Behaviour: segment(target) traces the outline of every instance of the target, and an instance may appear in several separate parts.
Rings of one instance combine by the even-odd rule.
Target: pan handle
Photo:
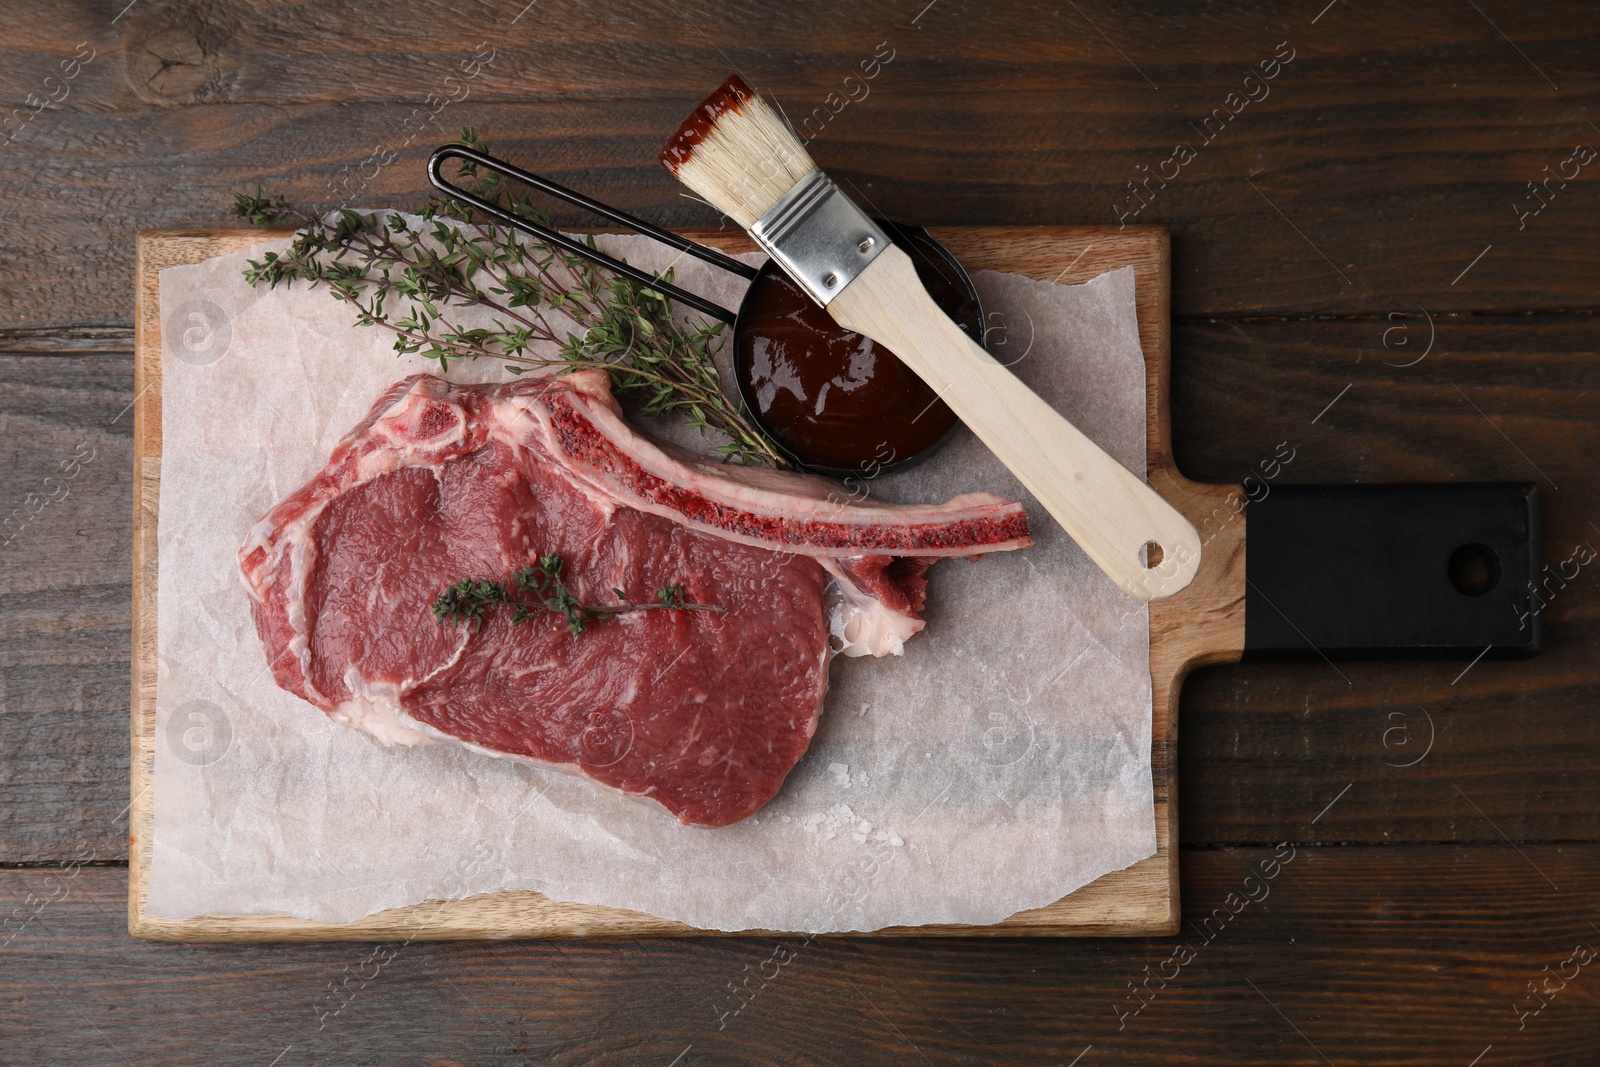
[[[732,325],[737,313],[659,279],[645,271],[598,251],[556,230],[508,211],[457,186],[442,175],[442,166],[447,159],[459,158],[535,188],[547,194],[601,216],[687,254],[750,280],[756,276],[758,269],[648,223],[464,144],[449,144],[434,150],[428,164],[429,179],[437,189],[510,227],[516,228],[612,271],[651,287],[690,307]]]

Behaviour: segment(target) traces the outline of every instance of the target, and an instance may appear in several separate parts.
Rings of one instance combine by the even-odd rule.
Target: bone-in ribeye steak
[[[846,654],[890,654],[919,629],[925,570],[936,559],[1024,547],[1031,543],[1022,506],[989,494],[969,494],[940,505],[899,506],[839,499],[838,484],[806,476],[706,462],[649,441],[628,427],[601,371],[492,386],[458,386],[424,374],[398,382],[334,450],[326,467],[257,523],[239,554],[254,618],[278,685],[390,744],[453,740],[493,755],[533,759],[657,801],[684,823],[717,826],[741,820],[769,801],[808,746],[823,705],[831,634]],[[517,627],[506,610],[486,610],[482,628],[436,622],[429,608],[441,592],[462,576],[504,580],[548,551],[564,556],[567,587],[585,604],[615,603],[614,588],[643,603],[665,584],[682,583],[686,601],[726,611],[639,611],[596,622],[574,637],[559,614],[541,611]]]

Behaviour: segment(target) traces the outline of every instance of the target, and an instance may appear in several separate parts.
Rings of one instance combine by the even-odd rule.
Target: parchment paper
[[[862,930],[923,922],[987,924],[1047,902],[1155,852],[1147,611],[1108,581],[967,430],[926,465],[872,482],[871,493],[893,500],[936,500],[979,489],[1028,500],[1036,548],[938,564],[932,572],[926,627],[897,658],[834,659],[825,711],[810,750],[774,801],[748,821],[722,829],[686,828],[654,806],[581,779],[444,745],[389,749],[274,686],[250,619],[234,556],[251,523],[315,472],[387,385],[430,364],[393,353],[387,333],[354,327],[350,311],[323,290],[255,290],[239,274],[266,246],[161,273],[164,432],[159,523],[159,657],[154,840],[147,909],[156,916],[276,912],[340,922],[401,905],[507,889],[533,889],[556,899],[629,908],[711,929]],[[1070,288],[987,271],[976,277],[1001,359],[1129,468],[1143,473],[1145,394],[1131,267]],[[735,308],[744,282],[679,258],[679,282]],[[638,238],[608,238],[606,244],[637,264],[657,269],[674,257]],[[453,367],[456,381],[506,377],[497,363]],[[696,433],[679,428],[668,435],[705,446]]]

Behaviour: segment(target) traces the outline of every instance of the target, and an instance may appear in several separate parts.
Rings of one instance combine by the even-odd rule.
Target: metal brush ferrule
[[[886,235],[846,196],[820,168],[813,168],[778,200],[749,230],[753,239],[821,305],[826,306],[890,244]]]

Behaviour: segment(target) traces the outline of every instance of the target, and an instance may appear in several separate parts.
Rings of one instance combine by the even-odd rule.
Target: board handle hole
[[[1483,596],[1495,588],[1502,575],[1501,564],[1495,552],[1487,546],[1479,543],[1468,543],[1460,546],[1451,554],[1447,567],[1447,573],[1452,586],[1463,595],[1474,597]]]
[[[1142,546],[1141,553],[1144,566],[1148,569],[1152,569],[1160,565],[1164,558],[1164,551],[1159,543],[1152,541],[1148,541]]]

